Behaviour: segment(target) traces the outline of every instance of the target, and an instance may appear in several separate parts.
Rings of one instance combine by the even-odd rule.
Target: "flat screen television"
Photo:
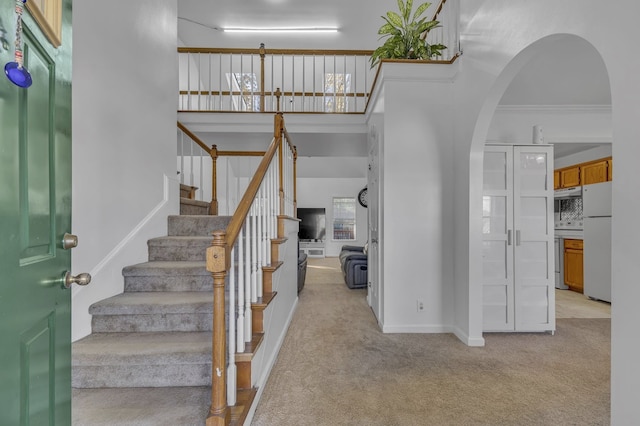
[[[325,223],[325,208],[297,208],[297,216],[301,221],[299,225],[299,231],[298,235],[300,241],[324,241],[326,232]]]

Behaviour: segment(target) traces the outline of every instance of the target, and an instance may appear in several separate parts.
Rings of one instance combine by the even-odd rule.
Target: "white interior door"
[[[553,152],[551,146],[514,146],[514,218],[515,240],[514,265],[516,271],[514,291],[515,301],[516,331],[555,331],[555,300],[553,242],[554,237],[553,214]]]
[[[379,323],[384,323],[381,317],[382,311],[380,305],[382,297],[380,293],[381,287],[379,279],[380,275],[380,248],[379,215],[380,211],[379,206],[380,192],[379,185],[379,146],[378,133],[375,126],[371,126],[369,134],[369,160],[368,183],[368,243],[368,287],[367,300],[374,313]]]
[[[513,229],[513,155],[511,146],[486,146],[484,156],[483,211],[483,331],[505,331],[514,329],[514,303],[513,284],[514,280],[513,259],[513,244],[514,240]]]

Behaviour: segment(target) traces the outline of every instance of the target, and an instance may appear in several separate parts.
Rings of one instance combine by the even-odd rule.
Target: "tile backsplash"
[[[582,198],[570,198],[568,199],[560,199],[560,220],[564,221],[577,220],[581,220],[583,217],[583,209]]]

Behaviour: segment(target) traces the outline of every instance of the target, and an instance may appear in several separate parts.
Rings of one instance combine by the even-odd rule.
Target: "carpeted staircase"
[[[159,388],[175,388],[174,396],[178,397],[174,404],[181,405],[180,396],[185,387],[208,387],[211,383],[212,276],[205,268],[205,253],[212,240],[211,231],[226,228],[231,217],[207,216],[208,206],[201,210],[195,210],[203,215],[184,215],[168,217],[168,236],[148,240],[148,262],[125,267],[123,271],[125,286],[123,293],[93,304],[89,311],[92,316],[92,334],[74,343],[72,349],[72,385],[74,389],[74,404],[91,393],[82,394],[81,389],[110,389],[114,396],[128,393],[144,400],[141,391],[136,393],[130,388],[155,388],[156,394],[168,391]],[[194,398],[193,394],[186,390],[186,398]],[[199,391],[198,399],[208,392]],[[193,206],[188,205],[188,211],[194,213]],[[131,424],[145,424],[151,419],[147,416],[145,422]],[[165,411],[173,411],[164,404]],[[99,398],[104,398],[104,390]],[[118,415],[116,410],[110,415]],[[159,398],[152,396],[151,401]]]

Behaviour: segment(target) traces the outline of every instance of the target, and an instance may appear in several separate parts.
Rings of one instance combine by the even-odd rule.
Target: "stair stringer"
[[[298,253],[298,221],[294,219],[278,219],[283,221],[285,242],[279,246],[279,259],[284,264],[273,273],[273,290],[278,295],[271,302],[264,312],[264,339],[260,348],[252,360],[251,369],[251,380],[253,387],[257,388],[258,392],[244,424],[250,424],[254,413],[285,337],[297,305],[298,299],[297,289]]]

